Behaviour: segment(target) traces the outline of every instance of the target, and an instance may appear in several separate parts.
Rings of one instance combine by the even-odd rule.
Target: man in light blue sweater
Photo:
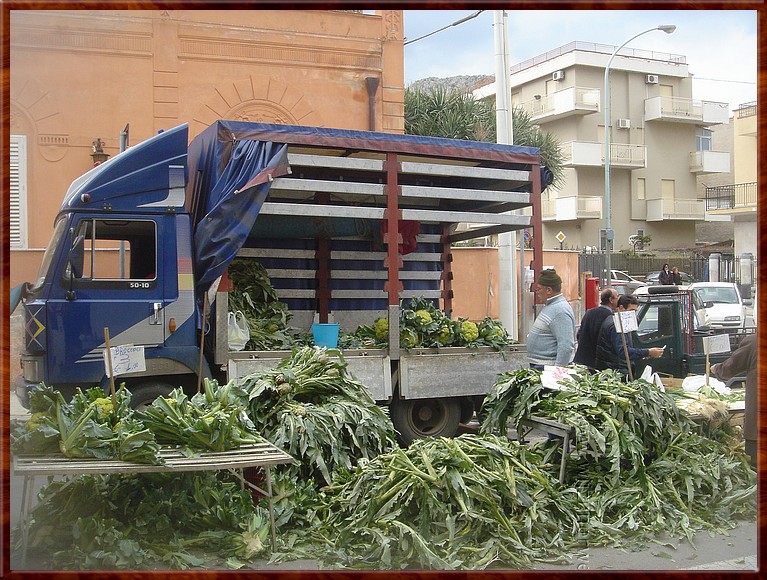
[[[575,317],[572,309],[561,291],[562,280],[553,268],[541,272],[536,284],[535,291],[538,298],[546,304],[536,318],[527,337],[527,350],[530,367],[542,370],[545,365],[566,366],[572,362],[575,344]]]

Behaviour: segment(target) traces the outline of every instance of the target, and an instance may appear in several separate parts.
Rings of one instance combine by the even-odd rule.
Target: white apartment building
[[[729,123],[729,104],[692,99],[692,80],[684,56],[624,47],[614,58],[610,67],[610,126],[611,219],[615,237],[613,246],[616,251],[630,248],[629,236],[651,235],[651,249],[691,247],[695,245],[695,223],[706,218],[706,203],[696,191],[696,178],[702,173],[730,172],[730,153],[704,147],[707,126]],[[559,189],[548,188],[542,199],[544,248],[558,248],[557,234],[561,231],[566,235],[565,248],[600,246],[600,231],[605,229],[605,161],[604,74],[609,58],[617,47],[583,42],[573,42],[511,67],[510,82],[513,105],[527,110],[542,130],[559,138],[564,156],[565,184]],[[474,91],[477,97],[489,96],[495,90],[490,86]]]

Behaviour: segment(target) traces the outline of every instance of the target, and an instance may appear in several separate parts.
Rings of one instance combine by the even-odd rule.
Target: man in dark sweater
[[[573,362],[591,368],[595,368],[597,343],[601,327],[604,320],[613,313],[617,306],[619,295],[615,289],[610,287],[603,290],[600,295],[600,305],[589,309],[583,316],[577,335],[578,346]]]
[[[627,333],[626,340],[626,350],[624,352],[623,336],[616,329],[613,316],[608,316],[602,324],[597,343],[595,367],[599,370],[612,369],[616,370],[625,377],[628,376],[628,367],[626,359],[626,352],[631,362],[633,372],[634,361],[644,358],[660,358],[663,354],[664,348],[655,347],[651,348],[636,348],[632,346],[632,333]],[[618,299],[618,312],[637,310],[638,302],[636,296],[624,295]]]

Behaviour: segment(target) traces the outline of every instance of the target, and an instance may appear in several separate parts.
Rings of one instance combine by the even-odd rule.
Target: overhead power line
[[[693,75],[693,80],[701,80],[717,82],[733,83],[755,85],[758,84],[754,81],[728,80],[730,79],[717,79],[713,78],[701,77]]]
[[[405,41],[404,44],[405,45],[418,41],[433,35],[446,29],[455,26],[459,25],[476,17],[485,10],[479,10],[474,13],[439,29],[414,39]]]

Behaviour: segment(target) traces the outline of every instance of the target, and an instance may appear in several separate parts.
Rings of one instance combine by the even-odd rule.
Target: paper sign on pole
[[[635,331],[638,329],[638,325],[636,317],[636,312],[632,310],[633,311],[620,311],[613,314],[616,332],[621,333],[626,333]]]
[[[730,352],[731,349],[729,335],[727,334],[718,334],[720,335],[715,335],[703,337],[703,341],[704,353],[707,354]]]
[[[111,354],[113,375],[115,376],[127,373],[145,371],[146,367],[145,355],[143,346],[134,346],[124,345],[112,347],[108,350]],[[107,352],[105,349],[104,354],[104,361],[107,376],[112,376],[109,373],[109,365],[107,359]]]

